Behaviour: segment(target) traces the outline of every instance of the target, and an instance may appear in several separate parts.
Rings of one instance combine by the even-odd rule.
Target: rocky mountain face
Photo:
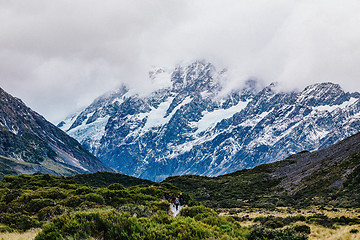
[[[187,66],[179,66],[172,70],[157,69],[149,74],[153,80],[168,78],[171,83],[170,87],[160,89],[147,96],[138,95],[124,87],[100,97],[84,110],[61,122],[58,126],[79,141],[82,145],[106,164],[128,175],[159,181],[174,175],[192,174],[215,176],[283,159],[294,153],[306,150],[318,150],[337,142],[360,131],[360,93],[345,93],[338,84],[322,83],[312,85],[299,92],[279,92],[276,82],[262,89],[256,81],[249,80],[243,88],[235,90],[228,94],[222,94],[222,83],[225,71],[219,71],[210,63],[197,61]]]
[[[21,100],[10,95],[0,88],[0,161],[1,169],[9,173],[29,173],[40,172],[65,175],[69,175],[77,173],[87,173],[101,171],[113,171],[91,154],[74,139],[70,137],[65,133],[38,114],[26,106]]]

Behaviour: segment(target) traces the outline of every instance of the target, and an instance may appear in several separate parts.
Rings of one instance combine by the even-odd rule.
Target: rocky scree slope
[[[40,172],[65,175],[69,175],[79,173],[87,173],[101,171],[113,171],[91,154],[74,139],[49,122],[43,117],[26,106],[21,100],[10,95],[0,88],[0,159],[1,169],[6,172],[3,174],[11,173],[15,174]]]
[[[226,75],[226,70],[216,70],[215,66],[205,61],[198,61],[186,66],[178,66],[171,70],[157,69],[150,73],[150,78],[156,81],[160,79],[169,79],[170,87],[157,90],[148,96],[141,96],[124,87],[100,97],[84,110],[61,122],[58,126],[79,141],[82,145],[106,164],[125,174],[157,181],[173,175],[194,174],[210,176],[216,176],[255,166],[260,164],[284,159],[291,154],[305,150],[318,150],[337,142],[360,131],[360,94],[344,92],[339,85],[331,83],[321,83],[308,86],[303,91],[280,92],[276,83],[261,88],[258,82],[250,80],[243,87],[224,95],[222,83]]]

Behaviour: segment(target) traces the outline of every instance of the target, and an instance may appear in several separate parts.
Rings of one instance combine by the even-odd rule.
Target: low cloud
[[[57,1],[40,0],[28,1],[0,1],[0,77],[1,87],[18,97],[22,98],[28,105],[52,121],[57,122],[68,114],[89,103],[96,97],[123,84],[145,91],[154,88],[148,77],[148,72],[153,65],[171,67],[180,62],[198,59],[205,59],[215,64],[219,69],[228,68],[228,83],[230,88],[239,86],[250,77],[261,79],[265,83],[276,81],[281,82],[286,89],[302,88],[311,83],[329,81],[341,84],[345,90],[360,91],[360,67],[360,31],[358,25],[360,21],[360,2],[353,0],[346,1],[324,0],[315,1],[277,0],[272,1],[228,0],[223,1],[191,0],[118,1],[71,0]]]

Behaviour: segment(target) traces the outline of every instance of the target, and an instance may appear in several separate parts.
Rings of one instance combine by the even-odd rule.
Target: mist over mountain
[[[172,84],[168,87],[157,90],[146,96],[138,94],[124,86],[111,93],[104,94],[82,111],[61,122],[58,126],[81,143],[87,149],[107,165],[129,175],[159,181],[174,175],[192,174],[215,176],[283,159],[292,154],[305,150],[318,150],[337,142],[360,131],[360,94],[345,92],[339,85],[328,82],[310,85],[301,91],[282,92],[276,82],[262,88],[256,80],[247,80],[246,85],[227,94],[223,94],[223,80],[225,76],[225,70],[217,70],[213,64],[205,61],[197,61],[187,65],[177,66],[174,70],[158,69],[150,73],[150,77],[155,81],[167,80]]]
[[[91,154],[75,140],[49,122],[43,117],[29,108],[19,99],[12,96],[0,88],[0,162],[1,170],[0,175],[6,174],[33,173],[38,172],[49,173],[59,175],[70,175],[78,173],[87,173],[101,171],[113,171]]]

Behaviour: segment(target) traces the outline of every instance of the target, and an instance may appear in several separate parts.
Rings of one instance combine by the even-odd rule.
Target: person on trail
[[[184,202],[184,199],[182,193],[180,193],[178,197],[180,204],[180,206],[183,206]]]
[[[176,195],[174,193],[171,198],[172,204],[176,205],[175,204]]]
[[[178,211],[178,207],[180,204],[180,202],[178,198],[175,198],[174,205],[175,203],[176,211]]]

